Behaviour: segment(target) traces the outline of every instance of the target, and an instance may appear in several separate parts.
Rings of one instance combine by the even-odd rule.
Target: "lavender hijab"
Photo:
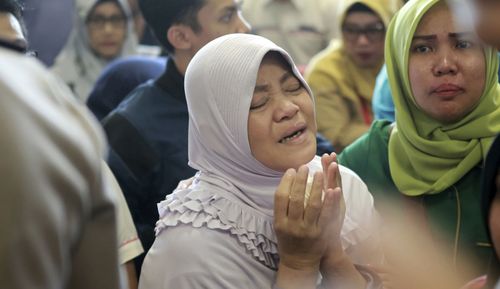
[[[189,65],[186,73],[185,84],[186,95],[189,111],[189,165],[201,172],[198,178],[214,185],[223,187],[235,196],[268,216],[272,216],[274,193],[284,173],[267,168],[252,156],[248,138],[248,115],[259,68],[263,58],[269,51],[276,51],[282,54],[292,68],[294,74],[303,84],[311,95],[309,88],[298,71],[289,54],[269,40],[260,36],[241,34],[232,34],[217,39],[198,52]]]

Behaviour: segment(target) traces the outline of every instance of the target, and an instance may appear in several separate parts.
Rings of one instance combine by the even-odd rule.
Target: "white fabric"
[[[103,160],[103,171],[107,180],[108,189],[116,196],[116,202],[118,237],[118,248],[120,264],[124,264],[138,256],[145,251],[144,250],[139,238],[123,193],[116,179],[107,164]]]
[[[312,57],[322,50],[327,47],[331,39],[336,38],[340,36],[340,31],[337,20],[336,22],[338,5],[339,0],[289,0],[285,1],[271,0],[249,0],[243,2],[242,11],[245,18],[251,25],[254,32],[259,35],[268,38],[287,51],[298,65],[306,65]]]
[[[98,0],[75,0],[75,8],[73,28],[67,42],[55,61],[52,71],[71,87],[74,93],[82,102],[86,101],[96,81],[102,70],[109,62],[96,56],[89,46],[89,42],[86,23],[86,18]],[[121,52],[117,57],[132,55],[137,53],[137,37],[132,26],[132,21],[128,20],[127,25],[126,39]],[[127,0],[117,0],[118,4],[120,5],[127,15],[129,15],[129,8]]]
[[[203,284],[217,284],[206,288],[243,288],[234,280],[248,280],[249,275],[256,274],[266,286],[253,288],[270,288],[278,265],[277,242],[273,226],[273,213],[274,193],[284,173],[268,169],[253,157],[250,150],[247,133],[247,122],[250,104],[260,63],[268,51],[279,51],[291,65],[296,76],[306,85],[287,53],[269,40],[255,35],[231,34],[212,41],[198,52],[188,66],[185,82],[187,99],[190,116],[189,131],[189,164],[199,171],[191,188],[176,191],[159,204],[160,219],[157,224],[154,250],[149,251],[143,265],[140,288],[190,288],[188,283],[178,282],[183,278],[190,278],[185,269],[204,274],[191,274]],[[355,256],[364,241],[374,244],[377,219],[373,204],[373,199],[362,181],[349,169],[341,167],[344,195],[346,203],[346,217],[341,233],[342,243],[348,254]],[[207,246],[217,247],[217,250],[200,250],[198,258],[181,258],[180,254],[171,255],[177,250],[199,250],[195,244],[171,241],[179,234],[179,227],[190,227],[181,231],[191,235],[206,228],[225,234],[214,239],[210,234],[195,239]],[[222,280],[208,280],[213,272],[222,270],[220,262],[212,262],[209,267],[199,260],[220,260],[235,265],[226,267],[232,277]],[[316,156],[309,164],[311,174],[322,169],[320,159]],[[222,247],[212,244],[221,242],[220,237],[226,241],[229,249],[223,254],[219,253]],[[243,269],[238,266],[242,260],[253,259]],[[236,242],[239,246],[238,250],[229,248]],[[171,268],[158,275],[159,268]],[[368,260],[356,259],[362,263]],[[184,265],[176,267],[181,261]]]
[[[2,207],[0,211],[0,273],[1,287],[10,289],[39,288],[79,288],[110,289],[119,288],[115,209],[113,203],[114,197],[106,188],[106,180],[102,178],[101,165],[105,147],[103,135],[98,124],[87,110],[70,97],[71,93],[65,85],[57,80],[39,63],[23,55],[0,48],[0,107],[0,203]]]

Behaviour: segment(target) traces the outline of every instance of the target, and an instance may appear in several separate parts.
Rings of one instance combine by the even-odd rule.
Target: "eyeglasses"
[[[342,31],[344,36],[347,41],[354,42],[358,40],[361,35],[365,35],[367,39],[371,42],[379,41],[384,39],[385,33],[385,26],[381,23],[377,23],[377,24],[364,27],[360,27],[355,25],[351,25],[347,24],[342,27]]]
[[[4,39],[1,39],[0,37],[0,46],[11,50],[17,51],[17,52],[25,54],[27,56],[33,57],[37,57],[38,55],[38,53],[37,52],[33,50],[29,50],[25,45]]]
[[[105,27],[106,23],[108,23],[114,28],[120,28],[124,27],[126,21],[126,17],[120,15],[116,15],[108,17],[103,16],[99,15],[94,15],[96,16],[90,16],[87,20],[86,22],[90,29],[101,29]]]

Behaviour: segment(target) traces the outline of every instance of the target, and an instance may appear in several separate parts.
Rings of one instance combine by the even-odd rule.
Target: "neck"
[[[192,58],[192,56],[187,54],[187,53],[180,51],[176,52],[175,54],[171,56],[180,74],[184,76],[186,72],[187,67]]]

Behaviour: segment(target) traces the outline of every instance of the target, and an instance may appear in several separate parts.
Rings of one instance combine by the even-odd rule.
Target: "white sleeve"
[[[122,191],[116,179],[107,164],[103,160],[103,171],[106,177],[107,185],[110,193],[116,197],[117,227],[119,260],[120,264],[124,264],[129,261],[140,255],[144,250],[140,241],[127,204]]]
[[[369,263],[374,264],[379,263],[382,259],[382,250],[380,240],[381,221],[379,216],[374,207],[374,200],[365,183],[352,171],[346,167],[340,166],[340,170],[342,178],[343,193],[346,206],[346,213],[343,227],[341,233],[343,247],[355,263],[361,264],[365,264]]]

